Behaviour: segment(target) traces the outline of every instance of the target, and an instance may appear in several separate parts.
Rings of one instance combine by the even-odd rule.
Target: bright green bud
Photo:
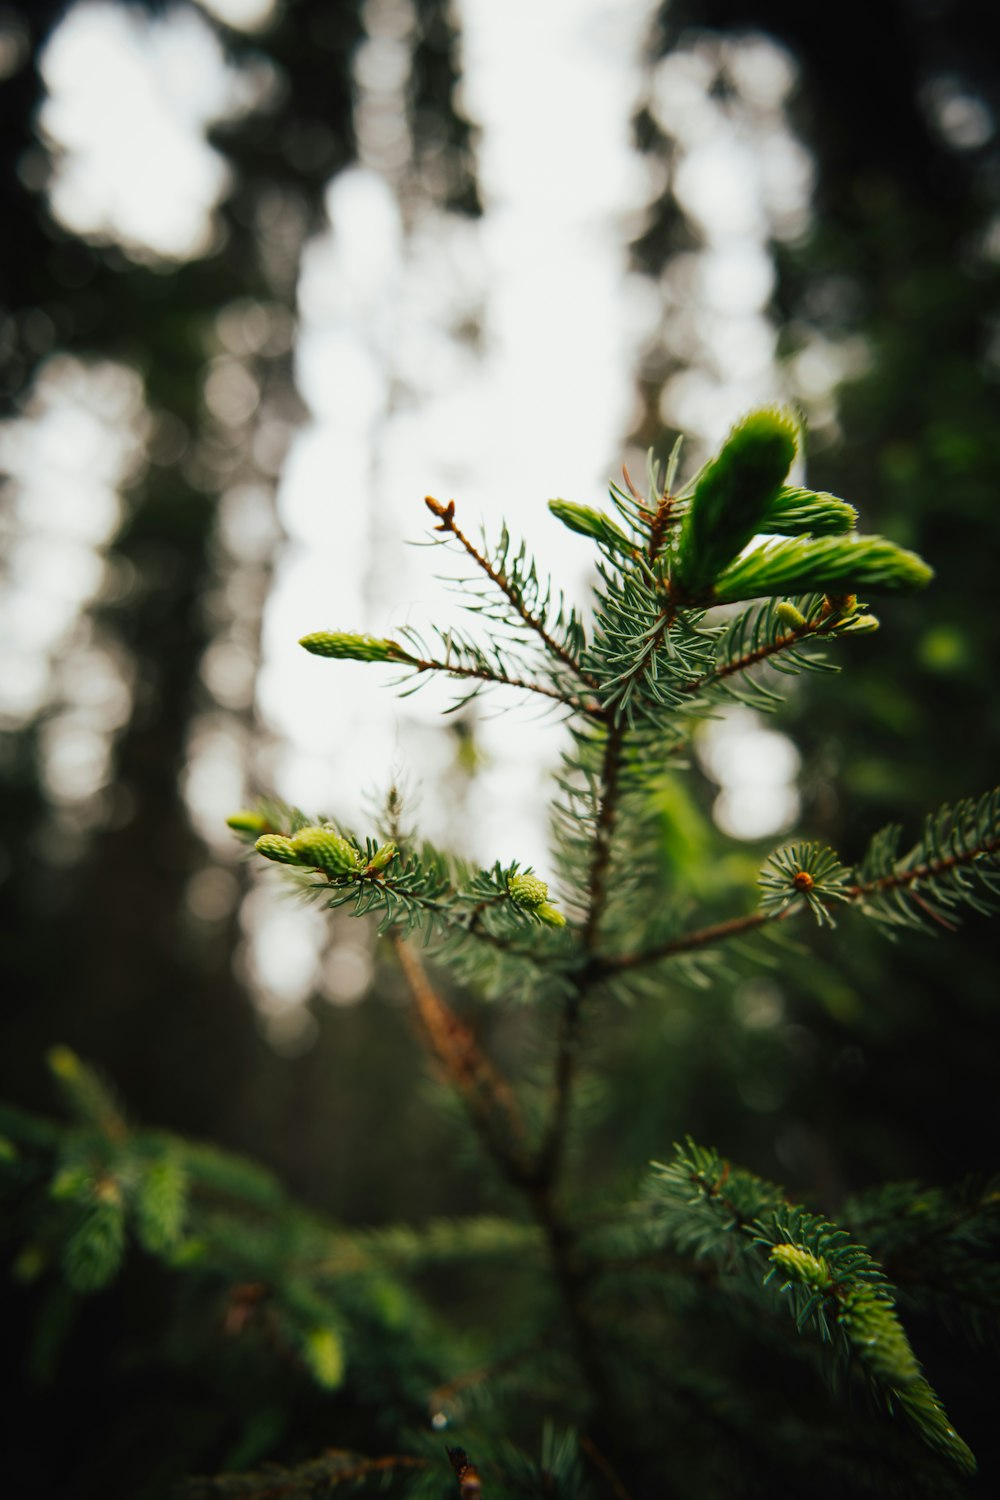
[[[512,902],[517,906],[531,913],[547,926],[558,928],[565,925],[565,917],[548,900],[548,884],[530,872],[514,875],[508,882],[508,889]]]
[[[827,1290],[831,1284],[829,1267],[825,1259],[817,1256],[791,1243],[784,1243],[773,1246],[769,1257],[785,1274],[788,1278],[804,1283],[820,1291]]]
[[[65,1082],[73,1082],[80,1078],[83,1071],[83,1066],[80,1060],[72,1050],[63,1045],[56,1045],[50,1049],[47,1055],[47,1061],[50,1069],[55,1076]]]
[[[634,548],[628,538],[609,516],[592,508],[560,499],[548,501],[549,511],[570,530],[615,550],[631,552]]]
[[[282,835],[274,834],[267,834],[257,839],[255,845],[256,851],[268,859],[285,864],[298,864],[299,860],[290,839]]]
[[[717,457],[707,465],[696,481],[680,535],[675,572],[676,581],[683,591],[698,593],[707,588],[760,530],[796,454],[798,427],[793,415],[771,408],[752,413],[734,427]]]
[[[792,536],[802,534],[820,535],[851,532],[857,524],[857,512],[853,506],[832,494],[794,487],[783,486],[774,497],[761,522],[761,531]]]
[[[49,1193],[52,1198],[60,1200],[85,1200],[91,1197],[93,1182],[93,1172],[84,1165],[72,1165],[61,1168],[53,1178],[49,1186]]]
[[[517,905],[536,912],[548,900],[548,888],[547,883],[530,873],[516,874],[508,881],[508,890],[512,901]]]
[[[776,607],[776,614],[780,620],[794,630],[803,630],[808,623],[803,615],[794,605],[787,601],[782,601]]]
[[[251,810],[241,810],[229,816],[226,820],[227,824],[234,832],[258,835],[263,834],[268,827],[268,820],[260,814]]]
[[[304,1357],[315,1379],[324,1389],[335,1389],[342,1383],[344,1372],[344,1358],[342,1344],[335,1332],[327,1326],[313,1327],[306,1335],[303,1344]]]
[[[871,614],[857,615],[846,622],[838,629],[838,633],[864,634],[873,633],[880,628],[880,622],[877,616]]]
[[[879,536],[852,535],[791,538],[760,546],[740,558],[720,575],[713,590],[715,602],[727,603],[760,597],[820,591],[841,596],[857,590],[908,591],[926,586],[934,573],[920,557]]]
[[[124,1210],[120,1191],[99,1191],[95,1188],[95,1202],[82,1217],[66,1242],[63,1251],[63,1265],[67,1280],[74,1290],[85,1293],[95,1291],[107,1284],[116,1273],[123,1257],[125,1242]]]
[[[396,643],[391,640],[364,635],[330,631],[320,631],[302,637],[298,643],[312,654],[335,659],[350,659],[369,662],[407,661],[409,655]]]
[[[375,852],[367,867],[371,871],[380,871],[386,868],[398,855],[398,846],[393,842],[389,841],[379,847]]]
[[[897,1388],[906,1386],[920,1379],[920,1367],[893,1308],[865,1286],[849,1291],[843,1301],[838,1320],[863,1360],[887,1382]]]
[[[163,1253],[173,1248],[181,1238],[186,1205],[187,1185],[185,1174],[179,1162],[167,1155],[150,1163],[143,1172],[138,1188],[137,1221],[139,1236],[145,1248],[153,1253]]]
[[[361,862],[356,850],[348,841],[331,829],[314,826],[301,829],[293,835],[289,843],[298,864],[318,867],[332,874],[341,874],[356,870]]]

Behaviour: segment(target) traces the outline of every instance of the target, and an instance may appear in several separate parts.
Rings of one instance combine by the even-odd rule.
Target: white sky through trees
[[[697,445],[718,441],[739,413],[780,393],[767,305],[773,280],[768,238],[797,236],[809,223],[810,159],[788,130],[782,106],[795,78],[790,60],[765,40],[699,46],[646,70],[642,56],[655,7],[646,0],[461,0],[454,12],[462,34],[460,105],[474,123],[483,218],[451,216],[414,186],[403,112],[412,14],[405,0],[369,0],[363,11],[368,37],[355,58],[359,162],[333,179],[327,198],[329,229],[305,247],[297,295],[296,380],[308,412],[278,476],[277,511],[285,535],[266,612],[257,705],[279,748],[264,768],[280,795],[360,823],[366,801],[400,772],[422,788],[418,807],[425,830],[485,860],[517,858],[545,870],[547,782],[562,736],[558,724],[484,695],[475,716],[482,769],[469,805],[440,791],[457,749],[437,728],[444,696],[433,688],[400,702],[384,669],[319,662],[296,646],[298,635],[325,627],[383,632],[442,619],[457,606],[433,576],[450,570],[446,549],[408,547],[428,534],[423,494],[456,500],[464,530],[523,534],[571,594],[585,595],[591,551],[546,512],[553,496],[600,505],[635,419],[634,380],[645,347],[660,338],[684,365],[664,393],[664,427],[686,427]],[[135,258],[179,262],[209,252],[230,168],[205,138],[210,122],[267,106],[268,67],[236,69],[198,8],[180,2],[150,18],[106,0],[84,0],[69,11],[45,51],[42,134],[57,151],[51,208],[73,232],[118,243]],[[719,822],[734,835],[755,838],[788,828],[797,812],[793,747],[744,713],[714,726],[704,762],[720,783]],[[677,143],[676,192],[705,243],[701,254],[675,258],[658,288],[629,270],[628,247],[663,184],[632,144],[632,116],[642,101]],[[198,827],[221,849],[222,820],[240,791],[246,747],[223,731],[196,737],[188,790]],[[16,482],[24,484],[29,425],[80,382],[69,366],[43,366],[34,403],[0,440]],[[133,472],[141,410],[128,434],[114,429],[90,399],[80,415],[110,448],[95,470],[110,493]],[[278,982],[275,956],[288,937],[251,923],[259,981],[286,1007],[311,991],[314,967]],[[819,424],[834,420],[828,388],[858,350],[807,349],[801,385]],[[218,420],[252,420],[255,399],[234,356],[218,367],[205,397]],[[205,0],[203,10],[246,30],[266,26],[271,0]],[[13,724],[31,713],[48,679],[22,664],[6,714]],[[65,611],[82,609],[100,581],[86,582],[78,557],[62,571]],[[118,508],[108,500],[83,541],[97,557],[112,535]],[[19,531],[27,569],[47,505],[37,496]],[[340,955],[344,994],[358,993],[359,955]],[[711,85],[725,67],[737,101],[716,98]],[[91,780],[103,773],[88,720]],[[60,588],[58,557],[45,586]]]

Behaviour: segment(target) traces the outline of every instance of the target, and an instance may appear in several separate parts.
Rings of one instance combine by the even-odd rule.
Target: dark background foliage
[[[353,153],[350,59],[363,27],[354,4],[291,0],[275,27],[258,40],[286,81],[271,112],[219,128],[216,139],[235,169],[224,250],[165,273],[68,233],[51,218],[27,164],[37,157],[38,55],[65,6],[36,0],[5,5],[3,20],[27,41],[23,64],[0,88],[0,221],[6,226],[0,301],[14,335],[2,344],[0,383],[7,412],[14,413],[47,349],[31,344],[32,311],[48,315],[56,348],[118,357],[141,370],[153,414],[204,454],[202,465],[152,464],[134,487],[110,557],[128,583],[96,601],[93,627],[127,656],[142,687],[115,745],[115,783],[104,817],[74,841],[57,836],[38,773],[39,721],[4,738],[0,802],[5,990],[0,1094],[33,1109],[54,1109],[44,1052],[64,1041],[100,1066],[141,1118],[224,1143],[273,1166],[299,1196],[347,1222],[380,1222],[499,1202],[487,1171],[432,1100],[389,971],[363,1006],[320,1013],[317,1043],[300,1058],[278,1058],[261,1037],[233,963],[237,915],[195,931],[184,913],[188,882],[212,861],[186,816],[180,788],[189,724],[205,698],[198,668],[213,626],[204,601],[217,582],[216,496],[245,456],[213,452],[198,397],[209,328],[218,308],[239,298],[290,306],[299,248],[321,219],[323,187]],[[997,779],[1000,715],[990,673],[998,655],[994,579],[998,551],[997,290],[998,136],[959,150],[937,131],[927,102],[940,76],[956,78],[1000,114],[998,55],[985,44],[981,5],[911,0],[835,7],[675,0],[651,29],[649,58],[708,34],[767,33],[787,46],[802,68],[794,119],[817,162],[815,227],[806,240],[780,246],[775,309],[786,354],[808,330],[867,339],[870,367],[839,394],[843,440],[813,454],[809,482],[855,501],[867,526],[921,551],[938,570],[931,592],[887,610],[882,634],[854,647],[848,672],[802,683],[784,716],[805,758],[803,829],[855,857],[874,827],[900,820],[915,832],[921,810],[986,788]],[[891,944],[851,920],[791,961],[779,980],[780,1023],[755,1029],[737,1023],[731,985],[607,1019],[589,1043],[605,1080],[578,1135],[577,1182],[620,1183],[686,1131],[835,1211],[846,1193],[892,1177],[941,1182],[996,1167],[996,969],[988,922],[972,917],[960,933]],[[220,1337],[214,1357],[193,1365],[185,1342],[207,1309],[185,1306],[161,1275],[137,1259],[116,1289],[72,1308],[60,1292],[4,1284],[4,1357],[17,1388],[3,1463],[10,1494],[153,1495],[183,1473],[309,1454],[334,1441],[360,1449],[393,1443],[371,1392],[321,1398],[299,1372],[244,1358]],[[469,128],[452,107],[458,41],[440,0],[419,0],[412,127],[446,144],[448,206],[478,212]],[[916,1327],[915,1341],[958,1423],[996,1482],[995,1376],[941,1336]],[[653,278],[695,237],[668,189],[634,249],[638,265]],[[706,817],[713,788],[699,783],[695,838],[680,839],[677,809],[664,802],[664,859],[718,861],[724,847]],[[262,390],[292,420],[297,404],[287,350],[258,355]],[[651,349],[642,376],[641,442],[659,440],[655,403],[670,366]],[[285,231],[269,252],[253,229],[261,202],[279,199]],[[253,652],[269,571],[262,564],[242,639]],[[640,113],[636,138],[670,164],[671,146]],[[484,1295],[473,1281],[450,1292],[476,1318]]]

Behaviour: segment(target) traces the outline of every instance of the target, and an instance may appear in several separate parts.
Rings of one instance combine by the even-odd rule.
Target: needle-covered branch
[[[698,1424],[717,1420],[721,1405],[698,1383],[691,1321],[710,1299],[735,1302],[745,1327],[756,1319],[769,1344],[811,1367],[865,1382],[884,1408],[903,1414],[941,1458],[965,1474],[974,1463],[917,1363],[896,1312],[897,1293],[864,1244],[818,1213],[788,1203],[781,1191],[692,1146],[655,1178],[645,1210],[619,1216],[619,1252],[608,1259],[575,1211],[568,1181],[583,1068],[601,1067],[590,1027],[600,1009],[653,994],[668,1004],[674,981],[705,983],[721,971],[721,956],[780,959],[787,925],[807,916],[826,928],[850,911],[888,927],[952,927],[961,907],[986,911],[1000,897],[1000,793],[940,810],[907,853],[895,828],[879,833],[855,869],[806,833],[777,848],[761,869],[757,904],[750,910],[743,875],[696,872],[666,848],[661,817],[701,720],[732,699],[772,711],[797,674],[836,671],[827,654],[879,625],[858,597],[920,589],[932,576],[923,560],[883,537],[861,535],[850,503],[791,481],[802,444],[801,422],[789,411],[767,407],[738,421],[717,453],[687,483],[679,483],[679,442],[665,466],[651,458],[645,495],[626,476],[605,510],[570,498],[549,501],[550,516],[594,546],[596,583],[589,627],[504,527],[495,546],[475,544],[457,522],[455,503],[426,499],[441,539],[472,566],[461,595],[477,627],[401,631],[398,640],[329,630],[302,639],[313,654],[395,666],[408,693],[435,676],[459,684],[459,709],[490,687],[557,705],[570,733],[555,779],[552,818],[556,889],[510,857],[484,869],[404,834],[394,813],[377,838],[358,839],[339,824],[266,803],[231,820],[235,831],[294,880],[307,898],[375,920],[395,945],[422,1039],[502,1180],[517,1189],[531,1218],[531,1264],[552,1279],[549,1314],[564,1331],[560,1388],[578,1390],[573,1421],[623,1419],[648,1396],[642,1372],[654,1370]],[[907,1267],[937,1288],[953,1267],[965,1299],[942,1297],[961,1319],[995,1295],[979,1255],[958,1250],[962,1229],[939,1216],[924,1252],[915,1240],[894,1250],[904,1308]],[[528,1037],[523,1061],[498,1066],[484,1053],[465,1003],[524,1007],[510,1035]],[[641,1327],[629,1325],[629,1273],[673,1280],[663,1302],[646,1303]],[[316,1318],[313,1361],[330,1374],[337,1319]],[[417,940],[436,973],[449,974],[448,1000],[430,979]],[[968,1221],[982,1237],[989,1214],[982,1203]],[[619,1493],[615,1468],[595,1464],[605,1483]],[[488,1489],[489,1448],[474,1483]],[[713,860],[716,835],[697,835]],[[884,1429],[865,1441],[879,1449]]]

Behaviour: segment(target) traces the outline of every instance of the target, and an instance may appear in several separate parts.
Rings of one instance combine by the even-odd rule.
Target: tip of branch
[[[454,518],[455,508],[454,500],[449,501],[446,507],[431,496],[425,496],[425,503],[429,510],[440,520],[441,524],[435,529],[443,531],[451,530]]]

